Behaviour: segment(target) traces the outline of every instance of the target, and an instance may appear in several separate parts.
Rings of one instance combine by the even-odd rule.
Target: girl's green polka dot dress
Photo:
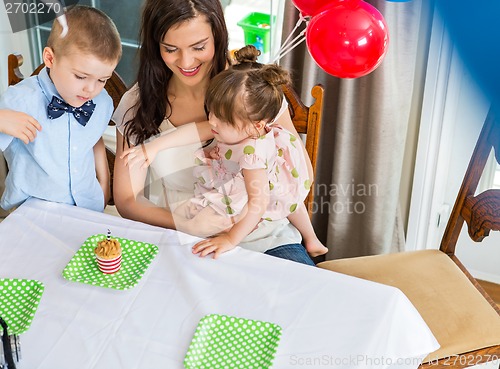
[[[36,280],[18,279],[0,279],[0,315],[8,325],[8,334],[14,334],[18,335],[25,332],[31,324],[43,293],[44,287],[42,283]],[[0,326],[0,333],[3,331]]]
[[[184,361],[185,369],[264,369],[271,368],[282,331],[281,327],[273,323],[228,316],[215,314],[210,314],[201,319],[195,332]]]

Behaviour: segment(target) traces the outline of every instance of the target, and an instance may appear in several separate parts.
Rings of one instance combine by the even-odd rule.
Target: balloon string
[[[304,29],[301,33],[292,40],[289,44],[284,47],[281,48],[277,56],[274,58],[273,63],[277,62],[277,61],[283,57],[295,48],[304,41],[306,37],[305,36],[306,30]]]
[[[293,29],[290,33],[286,39],[283,43],[278,52],[278,55],[280,50],[287,44],[294,33],[302,23],[305,19],[302,15],[301,13]]]
[[[288,36],[282,44],[280,48],[276,53],[275,57],[274,57],[272,62],[274,63],[275,62],[281,58],[280,55],[283,51],[284,49],[289,47],[290,40],[293,35],[295,32],[304,21],[306,21],[306,25],[307,23],[306,18],[300,12],[299,17],[294,27]],[[297,37],[291,41],[292,42],[294,42],[297,38]]]

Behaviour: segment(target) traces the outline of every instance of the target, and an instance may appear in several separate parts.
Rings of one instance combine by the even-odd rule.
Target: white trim
[[[272,24],[270,33],[271,44],[271,48],[270,53],[271,59],[277,53],[281,46],[282,33],[284,17],[283,17],[285,5],[285,0],[271,0],[271,17],[275,16],[275,22]]]
[[[103,139],[106,147],[107,147],[112,150],[111,151],[115,152],[116,146],[116,127],[114,126],[108,126],[105,131],[103,135]]]
[[[476,270],[468,268],[469,273],[476,279],[485,281],[497,284],[500,284],[500,275],[497,275]]]
[[[482,192],[493,187],[495,185],[494,180],[496,171],[500,169],[497,169],[497,164],[494,153],[494,150],[492,150],[486,164],[481,178],[479,183],[477,192]]]
[[[410,206],[406,244],[406,251],[424,249],[428,239],[429,225],[431,218],[431,207],[435,184],[439,149],[443,125],[444,107],[447,94],[453,47],[448,38],[441,20],[436,16],[434,16],[432,27],[427,70],[423,100],[417,151],[416,155],[414,176]]]

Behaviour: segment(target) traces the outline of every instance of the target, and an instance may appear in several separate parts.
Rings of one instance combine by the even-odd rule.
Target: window
[[[500,164],[498,164],[496,160],[495,155],[494,149],[492,149],[479,183],[477,193],[483,192],[488,189],[500,189]]]
[[[125,80],[126,84],[130,86],[133,82],[136,76],[137,60],[136,56],[138,47],[138,43],[137,39],[139,34],[140,10],[143,0],[114,1],[110,0],[81,0],[77,3],[84,5],[88,5],[100,9],[113,19],[121,36],[123,51],[123,55],[116,69],[117,73]],[[32,29],[31,35],[32,53],[33,65],[38,65],[42,63],[41,56],[42,52],[47,40],[51,29],[52,21],[42,24]]]
[[[266,63],[271,62],[272,56],[278,48],[274,47],[281,36],[281,32],[277,32],[280,27],[280,23],[283,17],[278,17],[277,14],[283,14],[284,0],[275,1],[263,0],[221,0],[225,8],[224,8],[227,27],[229,34],[229,50],[241,48],[246,44],[252,44],[258,48],[262,53],[259,58],[259,62]]]
[[[137,55],[141,8],[144,0],[128,0],[124,1],[102,0],[84,0],[74,1],[66,1],[66,5],[77,3],[87,5],[100,9],[113,19],[121,36],[123,51],[123,55],[116,69],[119,75],[123,78],[127,85],[131,86],[135,79],[138,63]],[[227,25],[230,38],[229,43],[230,49],[237,48],[244,46],[244,30],[237,24],[244,16],[254,12],[275,14],[269,18],[278,19],[276,23],[271,24],[273,31],[279,28],[280,17],[276,17],[284,6],[284,0],[275,1],[270,4],[268,0],[221,0],[226,16]],[[33,28],[30,37],[32,48],[32,58],[34,66],[42,63],[41,55],[49,35],[52,24],[51,20]],[[275,49],[276,40],[281,36],[281,32],[273,32],[269,40],[271,53]],[[261,62],[268,62],[270,58],[268,54]]]
[[[492,188],[499,189],[500,189],[500,164],[496,163],[496,166],[494,175]]]
[[[123,55],[116,69],[117,73],[122,77],[127,85],[131,86],[135,81],[138,64],[138,40],[141,8],[144,0],[128,0],[124,1],[102,0],[68,0],[64,3],[68,5],[77,3],[94,7],[100,9],[113,19],[121,36]],[[281,14],[284,6],[284,0],[273,1],[265,0],[221,0],[225,13],[229,36],[229,49],[244,47],[244,31],[237,23],[247,15],[253,12],[271,13],[272,15]],[[36,66],[42,63],[41,56],[51,30],[52,21],[46,22],[40,18],[40,25],[31,29],[30,37],[33,65]],[[279,28],[280,16],[269,17],[278,21],[270,25],[273,31],[269,38],[271,54],[275,49],[282,32],[273,32]],[[109,126],[104,134],[104,141],[106,146],[113,149],[115,145],[115,127]],[[270,57],[268,53],[262,62],[268,62]]]

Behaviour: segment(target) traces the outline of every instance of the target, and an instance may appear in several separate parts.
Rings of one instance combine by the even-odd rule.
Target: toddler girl
[[[329,250],[317,239],[303,202],[313,182],[309,177],[303,151],[295,136],[280,126],[273,123],[283,109],[287,109],[281,86],[290,82],[289,74],[277,65],[266,65],[259,69],[241,70],[233,68],[222,72],[212,79],[207,91],[206,106],[209,112],[209,121],[183,125],[172,132],[157,138],[144,145],[124,151],[122,156],[129,165],[148,166],[160,150],[199,141],[205,141],[215,137],[216,145],[212,150],[199,150],[196,158],[199,165],[194,170],[195,182],[195,197],[185,202],[174,210],[175,225],[178,230],[204,237],[210,235],[210,225],[222,217],[231,217],[234,221],[233,226],[224,232],[193,245],[193,252],[204,256],[214,252],[214,257],[235,247],[262,221],[267,222],[287,217],[302,235],[306,249],[311,256],[322,255]]]

